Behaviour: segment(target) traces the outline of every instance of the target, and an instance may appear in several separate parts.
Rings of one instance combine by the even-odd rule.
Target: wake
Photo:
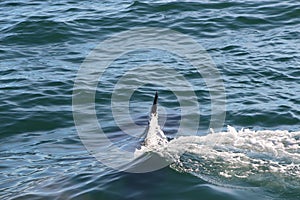
[[[211,183],[218,185],[229,185],[233,187],[265,187],[269,189],[283,192],[300,191],[300,132],[291,132],[283,130],[272,131],[272,130],[255,131],[247,129],[243,129],[238,131],[229,125],[226,132],[212,133],[205,136],[183,136],[176,138],[169,142],[158,124],[157,103],[157,93],[151,111],[149,123],[146,132],[146,137],[140,149],[136,149],[134,153],[134,157],[139,157],[147,153],[155,153],[166,160],[171,163],[170,167],[177,171],[182,172],[189,173]]]

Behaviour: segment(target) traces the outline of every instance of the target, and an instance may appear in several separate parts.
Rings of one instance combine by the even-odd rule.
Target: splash
[[[145,145],[140,150],[136,150],[136,156],[146,152],[153,151],[160,154],[165,158],[173,162],[170,167],[180,172],[184,172],[192,174],[208,182],[219,185],[227,185],[239,187],[264,187],[268,189],[284,192],[300,191],[300,132],[291,132],[279,130],[275,131],[268,130],[260,131],[254,131],[247,129],[243,129],[238,131],[234,128],[229,126],[227,132],[213,133],[203,136],[183,136],[168,142],[165,137],[157,122],[157,116],[151,117],[156,120],[150,120],[149,134],[146,139]]]
[[[146,130],[146,137],[142,147],[140,148],[142,149],[136,149],[135,153],[134,151],[134,156],[137,157],[138,157],[147,152],[155,152],[161,154],[159,155],[163,155],[162,153],[164,148],[167,146],[168,142],[168,141],[164,133],[161,129],[158,123],[158,115],[156,111],[155,113],[151,113],[149,122],[148,126]]]

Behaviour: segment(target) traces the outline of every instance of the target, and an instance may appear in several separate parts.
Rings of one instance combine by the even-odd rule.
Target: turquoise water
[[[203,1],[199,2],[179,1],[106,1],[99,3],[88,1],[8,1],[0,1],[0,88],[1,133],[0,140],[0,199],[250,199],[300,199],[300,138],[299,134],[300,126],[300,4],[297,0],[283,1]],[[201,106],[198,112],[201,117],[197,137],[178,140],[172,142],[186,152],[176,163],[157,171],[140,174],[120,172],[104,165],[88,153],[78,136],[72,113],[72,98],[74,82],[78,71],[86,56],[102,41],[117,33],[139,27],[150,27],[167,28],[186,34],[203,46],[212,58],[221,74],[224,84],[226,96],[226,116],[221,135],[215,138],[207,136],[211,117],[210,94],[201,76],[190,69],[182,60],[174,59],[171,55],[159,52],[137,53],[132,56],[123,56],[113,64],[108,76],[104,76],[105,87],[99,86],[96,93],[95,106],[99,122],[116,145],[135,150],[134,142],[120,131],[113,119],[110,106],[110,100],[114,86],[124,71],[130,67],[155,62],[169,63],[178,68],[189,82],[194,86],[196,95]],[[132,117],[138,125],[146,127],[149,109],[155,90],[159,92],[160,106],[167,115],[163,130],[169,138],[175,137],[180,119],[180,105],[173,92],[158,84],[140,86],[131,99],[130,108]],[[238,130],[245,128],[251,129],[237,134],[234,129],[226,129],[227,124]],[[171,146],[168,151],[174,156],[177,149]],[[210,146],[209,141],[220,139],[215,146]]]

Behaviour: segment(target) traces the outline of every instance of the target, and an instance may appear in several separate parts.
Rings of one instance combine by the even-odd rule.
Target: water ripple
[[[0,2],[0,119],[1,123],[0,150],[0,175],[1,199],[119,199],[123,198],[132,199],[158,198],[163,196],[167,199],[194,199],[200,196],[209,199],[262,199],[275,197],[268,193],[251,194],[246,191],[232,190],[218,187],[187,174],[182,174],[168,168],[154,173],[138,175],[116,172],[104,166],[91,157],[85,150],[76,133],[72,113],[72,90],[77,71],[85,57],[98,43],[114,34],[133,28],[146,26],[171,28],[189,35],[203,46],[212,57],[221,73],[226,88],[227,104],[226,119],[225,123],[242,128],[300,131],[300,77],[299,65],[300,9],[297,0],[229,1],[176,1],[170,0],[148,1],[112,1],[98,2],[69,0],[63,1],[28,1],[8,0]],[[154,55],[134,57],[130,54],[116,61],[101,83],[107,86],[96,91],[96,111],[100,122],[120,147],[132,150],[132,143],[115,125],[109,106],[111,93],[117,80],[126,69],[143,63],[144,60],[167,63],[176,65],[180,71],[195,87],[195,92],[201,105],[199,112],[201,116],[199,135],[205,135],[211,117],[210,94],[201,77],[187,67],[186,63],[170,58],[163,60],[161,52]],[[174,94],[165,88],[158,87],[160,94],[160,102],[168,111],[164,129],[171,139],[176,133],[180,116],[180,106]],[[132,99],[132,117],[139,126],[147,125],[148,104],[152,99],[153,85],[146,85],[137,91]],[[294,193],[284,195],[285,199],[300,199]],[[132,80],[139,84],[140,80]]]

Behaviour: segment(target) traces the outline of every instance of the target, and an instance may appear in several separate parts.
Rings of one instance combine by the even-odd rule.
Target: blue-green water
[[[300,124],[300,4],[297,0],[279,1],[194,1],[105,1],[101,2],[81,1],[16,1],[9,0],[0,2],[0,120],[1,124],[0,147],[0,199],[250,199],[300,199],[300,138],[299,134]],[[231,136],[241,139],[236,143],[225,141],[216,149],[208,148],[203,141],[191,140],[205,150],[213,151],[211,155],[205,156],[191,149],[182,157],[178,166],[174,165],[154,172],[139,174],[120,172],[103,165],[87,152],[77,134],[72,113],[72,97],[74,81],[81,64],[92,49],[103,40],[123,31],[140,27],[155,27],[168,28],[188,35],[204,47],[212,58],[221,74],[226,92],[226,116],[224,128],[229,124],[237,129],[269,130],[251,140],[243,140],[234,133],[220,135],[224,138]],[[159,103],[170,114],[163,129],[169,138],[175,135],[180,117],[180,107],[173,93],[166,88],[155,85],[145,85],[137,90],[132,98],[132,114],[137,124],[146,126],[149,109],[155,89],[159,91]],[[96,106],[98,119],[107,132],[123,146],[122,132],[117,128],[109,111],[110,99],[114,85],[123,71],[133,64],[138,65],[150,60],[151,56],[143,55],[134,60],[125,56],[113,66],[113,75],[104,77],[104,81],[110,83],[104,88],[99,87],[96,94]],[[201,104],[199,135],[206,135],[210,118],[210,97],[203,81],[194,71],[186,70],[180,66],[184,76],[194,85],[198,100]],[[158,53],[154,57],[155,62],[164,61],[178,66],[172,58],[165,60],[169,56]],[[238,153],[233,155],[236,160],[230,160],[231,153]],[[246,157],[250,164],[244,167]],[[244,138],[255,132],[248,131]],[[271,143],[260,143],[269,139]],[[260,145],[267,148],[259,150]]]

